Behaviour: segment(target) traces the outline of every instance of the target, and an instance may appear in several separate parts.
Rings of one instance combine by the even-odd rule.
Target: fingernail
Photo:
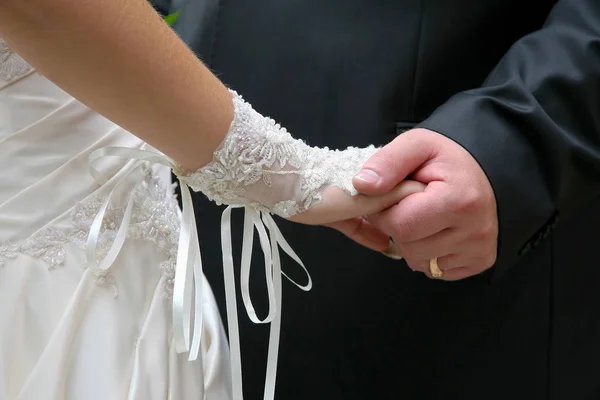
[[[382,254],[386,255],[386,256],[395,260],[399,260],[403,259],[398,248],[395,243],[391,239],[386,250],[382,251]]]
[[[375,171],[368,169],[363,169],[355,176],[357,180],[358,179],[367,183],[369,183],[374,184],[379,182],[380,178],[380,177]]]

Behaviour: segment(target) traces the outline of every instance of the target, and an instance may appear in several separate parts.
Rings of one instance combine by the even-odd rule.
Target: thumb
[[[428,141],[420,128],[405,132],[375,153],[363,166],[359,172],[353,179],[353,184],[359,193],[370,196],[380,196],[390,191],[427,161],[432,158],[435,153],[435,147],[432,141]]]

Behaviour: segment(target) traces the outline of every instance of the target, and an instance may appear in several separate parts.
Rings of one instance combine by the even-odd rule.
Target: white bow
[[[301,260],[286,241],[271,215],[245,206],[240,283],[243,302],[249,318],[255,323],[271,323],[264,396],[265,400],[274,399],[281,320],[282,288],[281,274],[302,290],[309,291],[312,287],[311,277]],[[182,218],[178,246],[173,297],[173,323],[175,348],[178,353],[189,352],[190,362],[198,358],[202,336],[202,291],[203,273],[199,243],[192,200],[189,187],[180,179],[182,199]],[[100,208],[92,224],[86,246],[87,266],[98,276],[106,275],[122,248],[128,232],[134,200],[135,187],[131,192],[122,220],[113,243],[104,259],[97,261],[96,255],[103,219],[112,196],[128,174],[146,163],[158,163],[177,171],[179,166],[165,155],[145,150],[120,147],[106,147],[92,152],[89,157],[91,174],[98,183],[102,184],[105,180],[93,164],[100,158],[113,156],[130,159],[133,164],[128,173],[118,181]],[[231,211],[234,207],[228,206],[222,214],[221,233],[223,264],[232,375],[232,390],[234,398],[242,400],[242,375],[240,346],[231,233]],[[267,317],[261,321],[257,316],[250,297],[249,281],[254,234],[254,228],[258,232],[260,243],[264,256],[269,309]],[[307,283],[303,285],[297,283],[281,271],[279,247],[302,267],[307,277]],[[191,348],[190,343],[190,327],[193,321],[194,325]],[[194,296],[194,315],[190,312]]]

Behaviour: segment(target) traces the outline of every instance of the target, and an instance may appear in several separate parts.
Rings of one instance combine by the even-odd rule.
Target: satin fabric
[[[48,259],[18,252],[10,257],[0,255],[4,265],[0,269],[0,399],[79,399],[94,400],[117,399],[230,399],[229,355],[226,338],[209,284],[203,281],[202,301],[203,323],[201,355],[196,361],[188,361],[187,354],[177,354],[172,339],[171,301],[164,289],[167,278],[158,266],[166,257],[152,242],[128,238],[110,271],[119,294],[98,284],[98,278],[86,266],[85,250],[70,240],[61,245],[64,261],[49,269]],[[146,146],[143,142],[90,110],[38,74],[33,73],[0,90],[0,246],[18,245],[51,227],[59,231],[72,229],[72,213],[77,205],[109,194],[117,181],[132,166],[129,161],[116,158],[102,159],[97,168],[108,173],[108,182],[99,186],[89,172],[88,157],[91,152],[108,145],[142,149]],[[134,172],[110,198],[114,206],[123,206],[133,189],[142,177]],[[154,173],[168,186],[169,168],[153,166]],[[51,242],[44,255],[51,257]]]

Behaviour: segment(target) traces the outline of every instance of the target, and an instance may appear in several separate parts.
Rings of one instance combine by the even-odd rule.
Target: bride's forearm
[[[179,169],[180,181],[218,203],[250,207],[307,223],[325,223],[372,213],[388,207],[397,197],[360,198],[352,185],[352,178],[376,149],[372,146],[360,149],[333,150],[313,147],[297,139],[271,119],[260,114],[236,95],[232,96],[227,88],[207,69],[161,19],[145,0],[0,0],[0,36],[39,71],[75,97],[171,157],[192,173]]]
[[[213,153],[225,136],[233,117],[233,109],[229,92],[170,29],[145,0],[0,0],[0,36],[16,51],[41,73],[78,99],[192,170],[196,169],[210,162]]]

